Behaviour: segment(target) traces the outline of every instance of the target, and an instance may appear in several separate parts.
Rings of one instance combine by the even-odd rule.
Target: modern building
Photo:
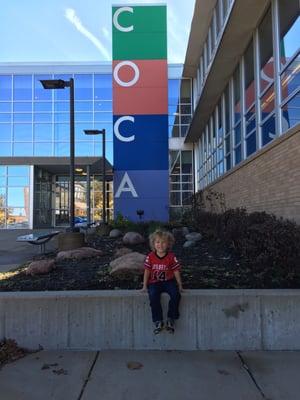
[[[193,117],[184,140],[185,144],[193,144],[195,183],[195,190],[202,194],[202,199],[209,210],[217,211],[222,208],[244,207],[249,211],[265,211],[300,222],[300,40],[299,0],[196,0],[194,13],[184,67],[183,76],[193,79]],[[221,205],[217,197],[222,199]]]
[[[69,90],[45,90],[39,81],[43,79],[59,79],[68,80],[73,76],[75,89],[75,162],[76,166],[75,187],[75,210],[76,222],[86,218],[90,208],[91,220],[102,220],[102,136],[87,136],[83,131],[89,129],[106,129],[106,188],[108,193],[106,209],[110,219],[113,215],[113,131],[112,98],[112,64],[81,63],[52,65],[40,63],[30,64],[0,64],[0,229],[66,226],[69,222],[69,192],[70,108]],[[191,118],[191,79],[182,78],[182,65],[168,65],[168,98],[170,202],[170,213],[176,212],[189,202],[194,190],[193,173],[192,145],[182,143]]]

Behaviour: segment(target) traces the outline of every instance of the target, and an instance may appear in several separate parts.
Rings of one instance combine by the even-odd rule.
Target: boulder
[[[192,232],[190,233],[185,235],[186,240],[189,241],[196,241],[194,242],[201,240],[202,238],[202,237],[201,233],[196,232]]]
[[[110,231],[109,236],[109,237],[113,238],[117,238],[121,236],[122,236],[122,232],[118,229],[114,229]]]
[[[123,247],[116,249],[113,255],[114,260],[115,259],[125,255],[132,252],[133,250],[130,249],[126,247]]]
[[[187,227],[182,227],[182,234],[185,235],[189,234],[189,228]]]
[[[59,260],[70,259],[82,259],[91,257],[95,257],[103,255],[103,253],[101,250],[97,250],[93,248],[87,247],[80,247],[82,248],[74,249],[75,250],[62,251],[58,253],[56,258]]]
[[[33,275],[31,276],[42,274],[46,274],[50,272],[51,270],[55,269],[55,260],[53,259],[49,259],[47,260],[40,260],[32,262],[31,262],[26,270],[26,275]]]
[[[144,271],[144,263],[146,255],[136,252],[131,252],[114,260],[110,262],[111,271],[110,272],[111,275],[120,277],[138,275],[142,275]]]
[[[195,246],[196,242],[194,241],[186,241],[183,245],[184,248],[189,248]]]
[[[145,240],[144,239],[142,235],[136,232],[128,232],[124,235],[123,240],[123,244],[128,245],[134,245],[144,243]]]

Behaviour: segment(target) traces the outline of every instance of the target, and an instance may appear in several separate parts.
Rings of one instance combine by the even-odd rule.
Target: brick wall
[[[294,220],[299,224],[300,222],[300,126],[298,125],[282,136],[276,139],[271,143],[227,173],[206,188],[203,193],[205,198],[209,191],[224,193],[226,208],[245,207],[249,212],[258,211],[263,211]],[[206,202],[206,208],[209,209],[212,205],[212,201]],[[216,199],[214,209],[221,208]]]

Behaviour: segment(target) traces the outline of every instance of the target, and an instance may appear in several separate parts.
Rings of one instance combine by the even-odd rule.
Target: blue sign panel
[[[140,219],[137,213],[138,210],[142,210],[144,213],[141,220],[153,220],[168,221],[168,214],[169,194],[168,187],[169,175],[168,170],[149,170],[137,171],[131,170],[129,171],[116,171],[114,174],[114,185],[118,188],[115,192],[114,205],[118,211],[120,206],[126,211],[122,213],[123,216],[133,221],[139,221]]]

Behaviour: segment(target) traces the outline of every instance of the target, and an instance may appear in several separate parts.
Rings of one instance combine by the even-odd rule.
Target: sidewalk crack
[[[257,389],[260,393],[263,399],[269,400],[271,400],[267,398],[262,389],[257,382],[255,378],[250,369],[244,360],[240,352],[238,351],[236,352],[241,362],[243,367],[246,371],[250,377],[250,378],[253,382]]]
[[[97,351],[93,362],[90,368],[87,376],[82,387],[81,391],[77,400],[81,400],[85,390],[87,384],[90,379],[91,374],[98,358],[100,353],[101,352]]]

